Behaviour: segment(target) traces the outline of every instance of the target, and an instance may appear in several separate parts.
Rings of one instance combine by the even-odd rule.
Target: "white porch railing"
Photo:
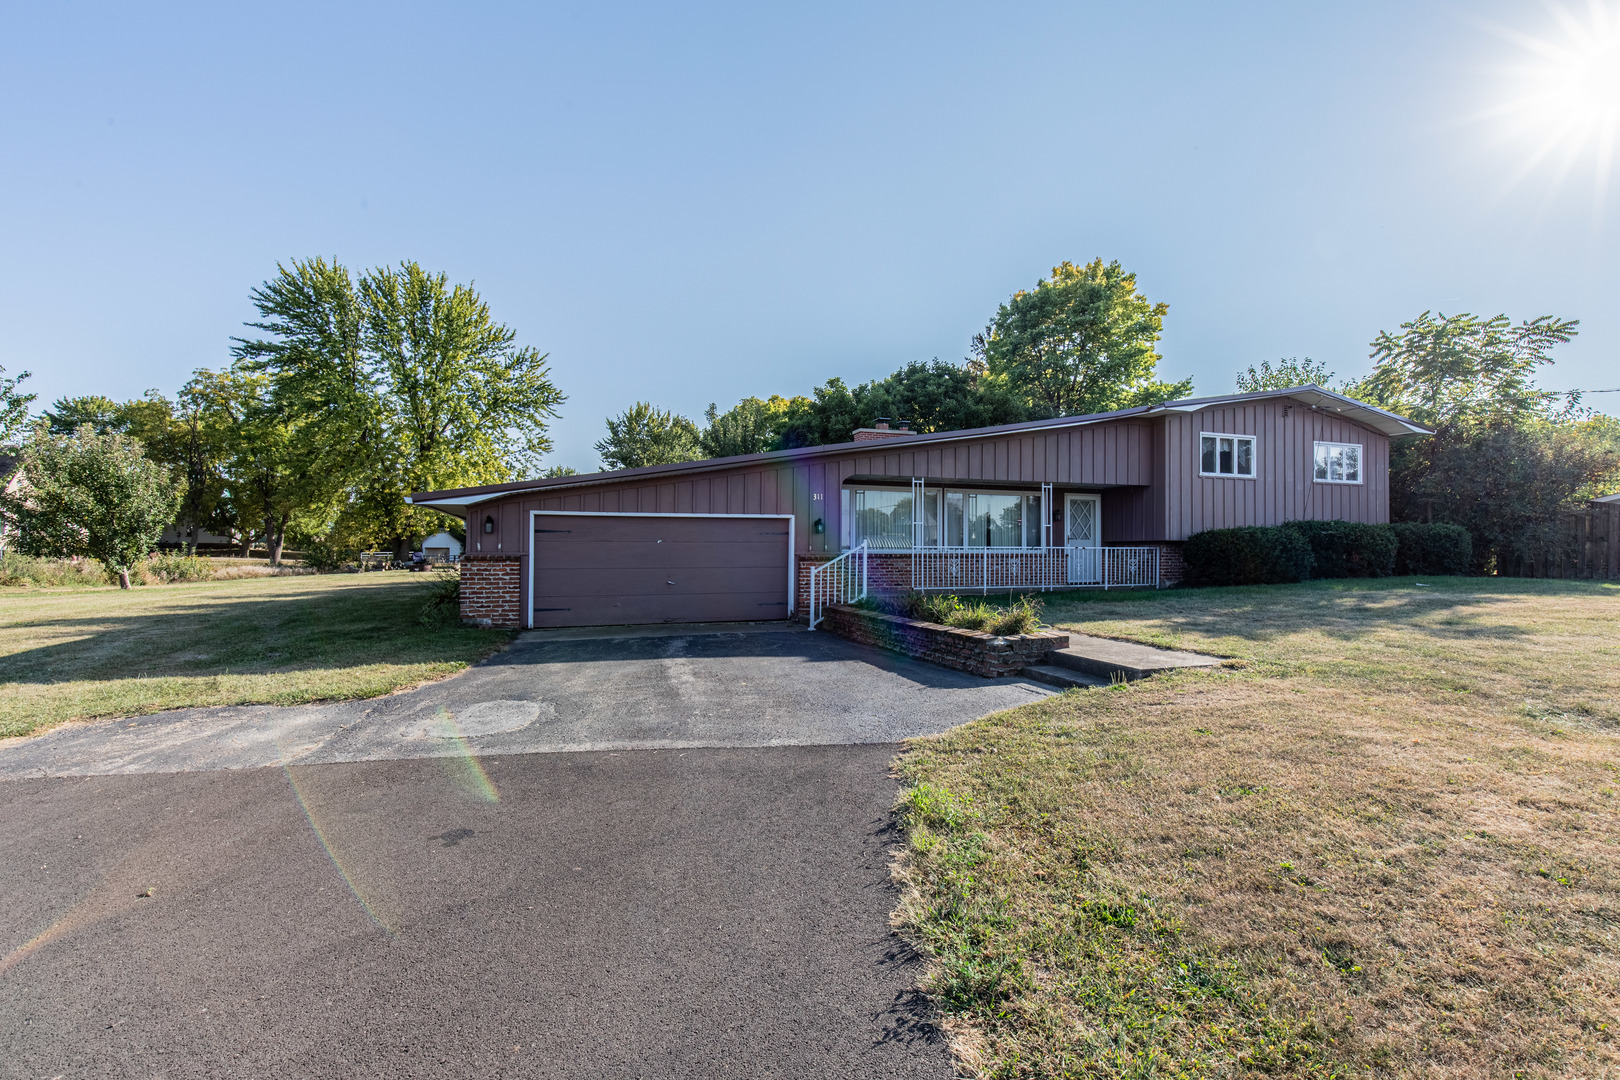
[[[1003,547],[953,549],[931,548],[893,553],[909,555],[911,588],[917,591],[988,591],[994,589],[1027,589],[1043,591],[1076,587],[1159,587],[1159,550],[1155,547],[1055,547],[1043,548]]]
[[[813,630],[821,620],[825,608],[830,604],[854,602],[867,596],[868,547],[864,540],[860,545],[827,562],[813,567],[810,573],[808,607],[809,628]]]

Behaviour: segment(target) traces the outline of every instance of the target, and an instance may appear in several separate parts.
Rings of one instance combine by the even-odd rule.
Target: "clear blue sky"
[[[959,359],[1000,302],[1062,260],[1121,259],[1151,299],[1169,302],[1161,371],[1210,394],[1231,389],[1235,370],[1266,358],[1312,355],[1346,375],[1363,373],[1371,337],[1426,309],[1580,317],[1583,331],[1544,380],[1549,387],[1620,386],[1620,194],[1590,141],[1570,140],[1525,174],[1541,125],[1480,114],[1523,90],[1503,69],[1532,57],[1510,34],[1564,41],[1555,12],[1540,3],[1402,3],[1353,4],[765,5],[6,5],[0,61],[0,365],[31,369],[40,395],[172,393],[195,368],[225,364],[229,339],[251,314],[246,294],[284,259],[325,254],[356,269],[410,257],[477,286],[522,342],[550,352],[565,404],[555,460],[591,469],[604,418],[641,398],[697,416],[707,403],[879,377],[912,359]],[[1620,412],[1620,394],[1592,400]]]

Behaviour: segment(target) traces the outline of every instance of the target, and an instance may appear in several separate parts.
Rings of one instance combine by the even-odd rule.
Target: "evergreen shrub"
[[[1465,575],[1471,572],[1473,565],[1472,536],[1466,528],[1456,524],[1402,522],[1389,526],[1398,540],[1394,573],[1401,575]]]
[[[1395,573],[1397,546],[1397,537],[1388,525],[1338,521],[1301,520],[1286,523],[1281,527],[1294,531],[1303,537],[1310,546],[1314,561],[1313,576],[1322,578],[1386,577]]]
[[[1286,527],[1251,527],[1205,530],[1190,537],[1183,548],[1187,584],[1197,586],[1269,584],[1298,582],[1310,578],[1314,563],[1311,546],[1300,532]]]

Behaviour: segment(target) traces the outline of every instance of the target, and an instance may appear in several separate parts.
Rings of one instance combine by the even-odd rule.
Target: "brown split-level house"
[[[1186,400],[1107,413],[931,434],[880,425],[860,430],[849,443],[412,495],[409,501],[465,519],[467,540],[462,563],[462,617],[488,626],[531,627],[814,618],[812,599],[826,600],[828,582],[859,580],[872,588],[990,590],[1169,584],[1180,577],[1180,544],[1200,530],[1305,519],[1387,522],[1389,440],[1428,431],[1401,417],[1313,385],[1272,391]]]

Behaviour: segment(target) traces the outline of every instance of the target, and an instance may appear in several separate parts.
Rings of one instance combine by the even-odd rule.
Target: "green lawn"
[[[1047,621],[1079,630],[1228,656],[1228,666],[1059,696],[913,743],[900,759],[907,838],[899,924],[930,959],[930,981],[964,1072],[983,1077],[1293,1076],[1488,1077],[1620,1076],[1620,588],[1612,584],[1478,579],[1410,580],[1050,598]]]
[[[107,588],[0,589],[0,736],[27,735],[69,720],[138,714],[198,705],[290,704],[377,696],[454,673],[501,647],[511,637],[506,631],[421,626],[416,618],[428,585],[424,576],[399,572],[248,579],[120,590]]]

